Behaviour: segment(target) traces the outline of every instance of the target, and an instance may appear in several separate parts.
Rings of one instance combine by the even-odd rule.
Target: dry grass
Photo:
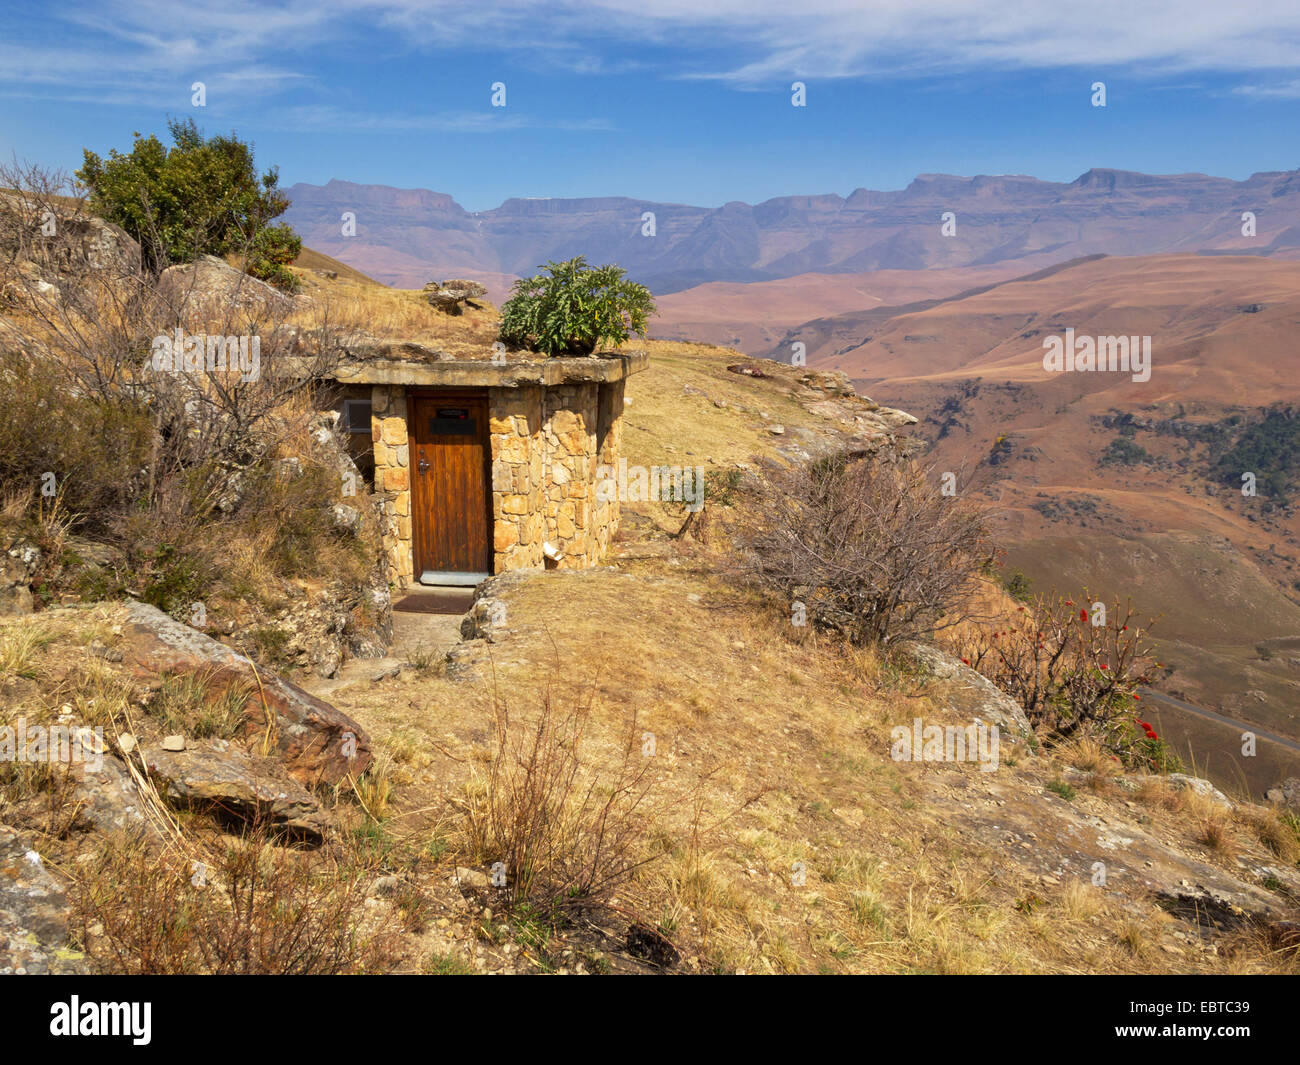
[[[1071,921],[1085,921],[1101,913],[1104,907],[1104,894],[1102,890],[1085,881],[1071,880],[1064,888],[1061,894],[1062,913]]]
[[[20,676],[32,679],[37,675],[41,649],[54,640],[54,634],[40,618],[24,618],[5,622],[0,629],[0,678],[8,676]]]
[[[1235,859],[1239,850],[1237,835],[1231,813],[1216,811],[1202,818],[1199,823],[1196,836],[1197,840],[1209,848],[1221,861],[1228,863]]]
[[[255,687],[250,683],[217,683],[214,669],[203,673],[185,672],[167,676],[149,701],[146,709],[166,732],[184,734],[198,739],[211,738],[231,739],[241,733]]]
[[[310,856],[276,847],[267,833],[256,831],[246,838],[209,845],[195,858],[159,852],[142,839],[117,838],[106,842],[90,863],[78,869],[71,894],[75,929],[92,964],[98,972],[124,974],[276,974],[314,975],[372,971],[386,966],[392,947],[392,935],[364,928],[365,874],[358,868],[322,866]]]
[[[1121,770],[1115,759],[1094,740],[1088,737],[1080,737],[1060,746],[1057,751],[1062,760],[1077,769],[1104,777],[1112,777],[1118,775]]]
[[[340,278],[362,284],[380,285],[380,284],[360,271],[332,257],[304,246],[297,259],[291,265],[297,268],[301,276],[309,276],[316,271],[331,271],[338,274]]]
[[[303,291],[308,300],[292,319],[301,324],[313,324],[324,316],[348,331],[369,333],[375,336],[412,342],[439,350],[459,359],[491,359],[499,327],[499,315],[489,302],[477,300],[457,316],[433,308],[418,290],[394,289],[340,275],[337,280],[327,280],[306,272],[299,272],[304,281]]]
[[[612,896],[635,871],[656,856],[645,840],[645,820],[650,814],[652,779],[634,716],[627,725],[621,755],[609,772],[594,771],[585,733],[592,714],[591,697],[564,707],[547,687],[534,714],[514,721],[503,699],[495,704],[492,754],[487,770],[469,783],[464,814],[465,842],[473,863],[499,870],[511,905],[527,903],[551,912],[603,902]]]
[[[584,772],[616,774],[624,750],[627,714],[636,713],[640,731],[654,733],[662,802],[644,825],[643,847],[664,857],[638,870],[618,891],[618,905],[632,907],[713,972],[1146,972],[1168,967],[1170,955],[1145,943],[1160,913],[1152,901],[1145,917],[1109,907],[1105,891],[1088,883],[1053,890],[1010,870],[1003,845],[971,836],[951,823],[921,768],[902,768],[887,757],[892,723],[944,713],[919,682],[871,652],[849,653],[837,642],[796,631],[726,583],[703,572],[670,574],[644,563],[637,578],[611,573],[574,573],[529,581],[510,593],[517,636],[495,651],[490,684],[406,675],[381,696],[346,688],[335,702],[370,728],[378,743],[432,750],[432,762],[394,797],[399,822],[405,808],[436,805],[440,794],[462,801],[463,789],[491,771],[496,743],[483,724],[492,721],[493,684],[519,706],[538,706],[548,676],[582,676],[595,695],[583,735]],[[1190,814],[1158,810],[1172,840],[1189,840],[1197,826]],[[1200,799],[1162,788],[1170,803],[1198,811]],[[995,775],[1002,788],[1018,794],[1017,769]],[[1119,797],[1096,792],[1076,802],[1120,802]],[[1097,753],[1084,746],[1071,757],[1091,765]],[[1222,958],[1194,962],[1205,971],[1222,971]],[[1121,924],[1124,919],[1149,929],[1135,939]],[[1092,773],[1111,779],[1103,758]],[[1252,965],[1265,971],[1272,963],[1256,955]],[[1013,802],[1040,802],[1028,792]]]
[[[1293,865],[1300,861],[1300,819],[1293,813],[1284,815],[1274,808],[1248,811],[1243,818],[1246,825],[1263,845],[1283,862]]]

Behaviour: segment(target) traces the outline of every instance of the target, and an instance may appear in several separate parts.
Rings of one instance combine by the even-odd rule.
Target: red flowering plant
[[[973,630],[960,647],[959,656],[1019,702],[1033,727],[1051,743],[1088,732],[1130,764],[1165,760],[1167,752],[1152,729],[1141,729],[1137,720],[1138,686],[1149,682],[1151,672],[1157,668],[1147,637],[1153,621],[1139,626],[1131,601],[1124,605],[1095,602],[1085,589],[1080,601],[1053,594],[1038,597],[997,625]]]

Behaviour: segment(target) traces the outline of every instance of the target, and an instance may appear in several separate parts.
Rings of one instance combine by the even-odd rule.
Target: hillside
[[[533,273],[544,261],[584,254],[593,262],[617,261],[659,295],[709,283],[766,281],[812,273],[855,274],[871,271],[984,268],[1006,264],[1021,273],[1091,254],[1134,255],[1204,250],[1288,257],[1300,250],[1300,172],[1259,173],[1239,182],[1197,174],[1151,175],[1096,168],[1065,184],[1021,176],[920,175],[902,190],[779,197],[753,205],[735,201],[713,208],[612,197],[577,199],[511,199],[491,210],[468,212],[446,194],[332,180],[324,186],[297,184],[287,190],[294,203],[285,217],[308,244],[386,283],[411,289],[432,277],[469,277],[489,285],[490,297],[498,301],[512,278]],[[1243,238],[1241,214],[1256,213],[1257,236]],[[340,223],[346,211],[356,215],[356,235],[343,237]],[[940,233],[943,213],[954,214],[957,228],[951,237]],[[654,213],[655,235],[643,235],[643,213]],[[822,312],[813,305],[800,320]]]
[[[518,570],[483,581],[463,618],[394,603],[364,517],[374,502],[341,503],[338,471],[354,470],[323,415],[292,393],[263,409],[275,416],[259,479],[189,514],[154,507],[125,543],[116,528],[66,524],[15,495],[5,506],[7,615],[0,617],[0,968],[29,972],[832,973],[1267,973],[1295,971],[1300,834],[1293,811],[1256,803],[1253,782],[1223,794],[1201,778],[1132,770],[1087,736],[1051,746],[1031,731],[1023,709],[942,645],[852,646],[832,630],[793,622],[789,602],[760,594],[740,573],[733,541],[747,521],[746,480],[767,462],[798,463],[847,449],[868,464],[914,449],[915,418],[852,393],[844,375],[745,358],[711,345],[648,341],[648,368],[628,380],[620,443],[629,465],[703,467],[708,505],[692,518],[682,502],[629,500],[605,566]],[[490,303],[473,299],[455,316],[434,310],[418,291],[386,288],[308,255],[295,269],[304,291],[288,299],[212,257],[170,269],[205,296],[232,291],[272,308],[298,353],[314,321],[341,322],[344,353],[396,348],[407,358],[484,358],[501,323]],[[921,723],[986,737],[963,758],[902,759],[896,744]],[[1211,589],[1226,617],[1256,605],[1260,625],[1284,622],[1291,602],[1228,577]],[[965,625],[1012,626],[1021,606],[984,575]],[[39,765],[7,753],[31,722],[72,735],[66,754]],[[67,306],[63,288],[23,276],[35,297],[6,313],[7,328],[29,328],[22,311]],[[25,406],[80,402],[74,391],[14,392],[5,424],[23,433]],[[1205,555],[1170,594],[1205,598]],[[550,872],[584,887],[548,897],[532,878]],[[1296,644],[1271,637],[1268,662],[1285,663]],[[1297,765],[1267,748],[1273,784]],[[123,255],[123,285],[153,291]],[[102,224],[87,231],[132,250],[119,231]],[[1110,569],[1138,587],[1148,569]],[[78,282],[115,283],[91,264]],[[139,472],[138,451],[120,459],[129,476]],[[1123,728],[1141,699],[1117,712]]]
[[[752,354],[763,354],[778,344],[790,330],[813,318],[842,315],[874,307],[896,308],[900,304],[949,297],[969,289],[1018,276],[1019,267],[999,266],[920,270],[883,270],[851,274],[810,273],[779,280],[744,283],[710,282],[659,297],[651,332],[657,338],[712,343]],[[787,346],[780,361],[789,361],[790,353]]]
[[[356,944],[373,971],[623,973],[674,970],[691,973],[1232,973],[1289,971],[1286,922],[1300,893],[1299,849],[1269,812],[1158,778],[1127,776],[1086,743],[1048,754],[1007,723],[996,772],[971,764],[906,763],[890,758],[893,725],[997,716],[1001,704],[962,667],[890,660],[799,628],[726,575],[726,505],[717,502],[713,537],[674,539],[680,507],[632,504],[610,566],[590,571],[521,572],[490,581],[480,589],[480,620],[499,602],[501,623],[467,622],[466,639],[415,635],[383,663],[353,662],[336,681],[301,680],[364,729],[375,764],[352,800],[326,802],[320,814],[336,827],[346,875],[358,878]],[[507,910],[475,860],[466,820],[500,751],[492,722],[530,732],[549,705],[552,714],[579,713],[581,771],[611,778],[625,762],[629,729],[634,770],[647,788],[631,844],[658,855],[577,925],[552,926],[543,913]],[[631,462],[749,463],[834,437],[847,428],[793,370],[770,366],[761,378],[732,373],[733,353],[705,346],[653,343],[651,368],[630,383],[626,449]],[[138,661],[137,629],[112,603],[0,622],[0,659],[20,674],[6,683],[32,709],[55,677],[74,684],[90,654],[104,655],[93,673],[100,692],[117,692],[117,663]],[[80,829],[64,836],[40,835],[40,850],[57,869],[95,838]],[[668,963],[648,961],[629,927],[655,927],[671,946]],[[109,874],[135,884],[133,865],[88,865],[87,883]],[[19,805],[5,815],[44,825],[47,806]],[[115,808],[101,792],[94,816]]]
[[[1293,656],[1265,654],[1256,648],[1300,634],[1300,521],[1292,500],[1241,497],[1240,473],[1220,465],[1252,433],[1258,435],[1266,411],[1300,401],[1293,337],[1300,324],[1300,264],[1254,257],[1147,256],[1078,262],[930,305],[876,309],[815,320],[795,328],[772,351],[777,354],[796,337],[808,344],[808,365],[848,372],[872,397],[917,413],[940,469],[964,469],[966,481],[997,504],[1011,559],[1042,588],[1086,585],[1103,595],[1131,593],[1162,618],[1163,651],[1176,671],[1169,684],[1188,700],[1294,737],[1300,730],[1295,708],[1300,685]],[[1152,336],[1152,373],[1144,384],[1123,373],[1049,374],[1042,366],[1042,340],[1069,327],[1088,335],[1130,334]],[[1229,737],[1189,724],[1198,761],[1238,777],[1215,750],[1234,747]],[[1250,784],[1263,789],[1267,772],[1260,767]]]
[[[305,246],[291,265],[305,271],[311,271],[318,274],[333,274],[348,280],[360,283],[378,284],[373,279],[343,262]]]

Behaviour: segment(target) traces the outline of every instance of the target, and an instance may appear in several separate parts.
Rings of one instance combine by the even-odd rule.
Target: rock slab
[[[359,777],[373,762],[369,735],[356,722],[335,708],[276,675],[256,670],[252,662],[214,639],[174,619],[147,603],[131,602],[123,629],[123,660],[139,680],[156,683],[159,677],[190,673],[201,675],[212,688],[237,685],[251,692],[241,738],[249,741],[265,738],[269,722],[274,754],[298,783],[310,786],[320,783],[337,784],[349,776]]]

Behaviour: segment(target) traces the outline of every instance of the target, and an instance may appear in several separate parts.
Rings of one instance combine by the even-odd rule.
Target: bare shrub
[[[0,195],[0,289],[6,303],[0,319],[0,491],[30,499],[50,473],[71,532],[114,546],[124,557],[119,571],[96,580],[103,589],[125,588],[172,612],[207,594],[223,576],[234,580],[233,547],[250,541],[267,576],[357,573],[376,562],[360,556],[373,545],[356,542],[352,558],[334,549],[329,508],[342,497],[343,483],[333,465],[301,453],[317,409],[328,405],[327,389],[351,329],[327,305],[296,302],[244,274],[201,262],[158,278],[127,256],[84,254],[89,217],[76,189],[57,173],[16,165],[0,166],[0,184],[19,191]],[[249,338],[243,367],[224,362],[225,346],[207,346],[178,373],[156,355],[159,340],[179,333],[194,338]],[[53,234],[44,234],[40,221],[48,214],[56,220]],[[40,525],[32,507],[16,524]],[[256,363],[251,365],[254,338],[261,349]]]
[[[534,720],[513,720],[503,700],[495,705],[495,735],[490,768],[472,791],[464,819],[469,850],[476,860],[485,864],[503,863],[506,876],[504,895],[509,905],[527,903],[550,912],[604,900],[638,868],[654,857],[646,843],[643,813],[652,785],[633,718],[616,763],[604,773],[591,765],[587,735],[591,714],[590,700],[566,711],[557,707],[548,688]]]
[[[94,260],[65,250],[87,217],[83,201],[55,190],[75,191],[61,175],[38,168],[0,165],[0,183],[19,190],[4,203],[4,228],[17,234],[0,244],[0,280],[19,300],[19,312],[0,322],[0,342],[39,359],[43,373],[61,373],[63,389],[95,404],[148,414],[155,436],[149,483],[150,489],[169,474],[207,466],[218,480],[225,465],[254,461],[299,429],[284,418],[285,405],[293,397],[322,383],[341,359],[340,324],[324,306],[300,324],[289,324],[301,308],[292,300],[238,271],[222,275],[224,287],[205,288],[204,272],[195,266],[161,280],[127,262]],[[173,336],[178,328],[190,336],[258,337],[261,357],[255,373],[216,368],[205,351],[199,372],[170,373],[155,366],[153,339]],[[39,220],[48,212],[56,218],[56,234],[43,236]]]
[[[839,630],[855,644],[894,642],[927,635],[966,619],[980,572],[991,560],[982,513],[965,498],[944,497],[936,472],[902,457],[879,455],[857,459],[843,454],[802,465],[773,468],[750,484],[734,537],[743,573],[786,602],[803,602],[808,622]]]

